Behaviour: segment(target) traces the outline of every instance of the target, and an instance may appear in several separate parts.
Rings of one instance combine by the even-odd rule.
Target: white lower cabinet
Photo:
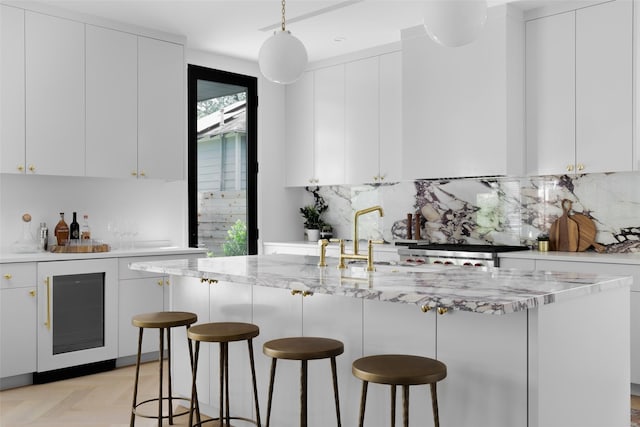
[[[630,373],[631,383],[640,384],[640,292],[636,291],[631,291],[631,311],[630,315],[631,321],[630,330],[631,340],[630,344],[631,348],[631,369]]]
[[[303,336],[321,337],[339,340],[344,343],[344,353],[336,358],[341,417],[344,426],[357,426],[361,384],[351,373],[351,365],[353,361],[363,356],[362,341],[363,325],[362,314],[363,300],[358,298],[318,294],[314,294],[303,298]],[[308,412],[311,425],[332,425],[336,422],[330,359],[323,359],[309,362],[309,394],[308,399],[309,403]],[[293,384],[282,384],[280,386],[299,387],[299,379]],[[292,406],[299,409],[299,399]]]
[[[630,332],[631,360],[630,373],[631,383],[640,384],[640,266],[627,264],[598,263],[560,261],[536,260],[536,270],[571,272],[576,272],[619,275],[633,277],[633,284],[631,288],[631,316]]]
[[[441,421],[443,425],[460,426],[499,426],[508,427],[527,426],[528,389],[528,379],[527,312],[511,313],[503,316],[487,315],[454,311],[437,316],[437,359],[447,364],[447,377],[439,384],[438,395]]]
[[[252,391],[252,381],[247,341],[229,342],[229,399],[231,416],[250,418],[254,416],[255,408]],[[209,285],[201,285],[210,287],[209,292],[210,309],[209,316],[209,322],[235,322],[252,323],[252,290],[250,285],[245,285],[220,282]],[[207,346],[209,351],[209,359],[200,357],[198,371],[207,365],[209,373],[210,385],[209,391],[210,399],[208,404],[217,414],[219,410],[220,347],[219,343],[201,343],[200,352]],[[260,348],[254,345],[254,357],[260,357]],[[205,323],[204,319],[199,319],[198,323]]]
[[[415,305],[372,300],[365,300],[363,308],[363,356],[369,356],[377,354],[396,353],[424,356],[436,358],[436,325],[435,312],[424,313]],[[369,427],[385,427],[389,425],[390,413],[390,386],[375,384],[370,384],[368,388],[365,418],[365,425]],[[418,425],[431,426],[433,419],[429,386],[412,386],[410,390],[410,425]],[[401,388],[397,392],[396,411],[397,423],[399,424],[402,411]]]
[[[271,359],[263,354],[262,349],[264,342],[271,340],[286,337],[301,336],[303,332],[302,323],[303,298],[299,295],[291,295],[291,291],[286,289],[253,286],[253,322],[260,327],[260,334],[255,340],[256,362],[257,376],[262,422],[266,425],[268,390],[270,374]],[[300,362],[281,360],[277,364],[276,376],[274,385],[273,402],[270,425],[288,425],[299,418]],[[316,404],[310,399],[310,409]],[[309,371],[314,370],[317,366],[310,366]],[[328,420],[333,412],[328,412]],[[314,387],[310,381],[310,390]],[[315,365],[321,362],[309,364]]]
[[[119,327],[118,340],[119,346],[118,357],[132,356],[137,354],[139,328],[132,326],[132,317],[138,314],[163,311],[164,307],[164,282],[169,279],[165,276],[123,280],[119,281]],[[142,349],[143,353],[159,351],[159,334],[155,330],[145,329]]]
[[[135,262],[158,260],[171,258],[171,256],[161,256],[159,257],[142,257],[120,258],[118,268],[119,274],[118,353],[118,357],[136,356],[137,350],[139,329],[131,325],[132,317],[138,314],[162,311],[169,308],[169,288],[170,284],[169,277],[158,273],[154,273],[130,270],[128,264]],[[159,351],[159,332],[147,328],[144,332],[142,352],[146,353]]]
[[[0,264],[0,379],[18,375],[31,373],[36,371],[37,344],[36,319],[37,302],[36,295],[36,264],[32,263]],[[0,390],[3,385],[0,381]]]

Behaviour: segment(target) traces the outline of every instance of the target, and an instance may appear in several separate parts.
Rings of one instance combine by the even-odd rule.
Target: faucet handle
[[[326,261],[326,247],[329,243],[330,242],[326,239],[321,239],[317,241],[320,248],[320,258],[318,264],[319,267],[325,267],[327,266]]]

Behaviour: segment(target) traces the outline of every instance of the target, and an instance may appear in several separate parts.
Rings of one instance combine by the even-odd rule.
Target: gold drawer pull
[[[448,312],[448,308],[444,307],[438,307],[438,310],[437,310],[440,315],[443,315]]]
[[[298,290],[291,290],[291,295],[296,296],[294,295],[302,294],[302,291]]]
[[[164,283],[162,279],[160,279],[157,281],[157,285],[159,286],[163,286]]]
[[[313,296],[313,292],[309,291],[303,291],[302,293],[303,297],[312,296]]]
[[[431,310],[432,308],[425,304],[421,306],[421,311],[425,313]]]
[[[4,278],[8,280],[12,279],[12,275],[10,273],[6,273],[5,275],[4,273]]]
[[[29,290],[29,294],[31,297],[35,297],[36,296],[36,292],[35,290],[31,290],[30,292]]]

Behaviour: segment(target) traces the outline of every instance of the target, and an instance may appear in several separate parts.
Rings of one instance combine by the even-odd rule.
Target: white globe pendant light
[[[306,49],[301,41],[285,29],[285,0],[282,0],[282,23],[280,31],[275,31],[273,35],[268,39],[264,43],[260,49],[258,61],[261,73],[269,80],[281,84],[287,84],[295,82],[304,72],[308,62],[308,58]]]
[[[487,17],[487,0],[428,0],[425,5],[424,25],[431,39],[444,46],[451,47],[459,47],[470,43],[477,39],[485,25]]]

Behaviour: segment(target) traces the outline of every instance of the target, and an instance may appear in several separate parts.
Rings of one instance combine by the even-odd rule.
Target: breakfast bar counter
[[[328,267],[317,267],[317,257],[297,255],[259,255],[228,258],[180,259],[130,264],[131,269],[172,275],[171,309],[197,312],[200,323],[212,321],[239,321],[256,323],[260,328],[256,350],[267,340],[291,335],[323,336],[344,341],[345,353],[338,358],[338,367],[343,425],[357,425],[360,384],[351,374],[351,364],[356,358],[377,353],[408,353],[437,358],[448,366],[448,377],[438,385],[441,425],[458,427],[484,425],[511,427],[596,426],[629,427],[629,290],[632,278],[605,275],[500,269],[483,270],[460,267],[376,265],[376,272],[367,272],[363,264],[350,264],[347,269],[337,270],[337,259],[327,258]],[[273,425],[293,427],[297,419],[297,371],[283,366],[275,387]],[[251,414],[250,381],[244,347],[229,356],[233,375],[240,378],[231,385],[231,412]],[[310,425],[323,425],[325,414],[332,414],[331,384],[323,366],[316,375],[310,368]],[[217,414],[216,368],[217,349],[211,349],[198,366],[199,397],[204,410]],[[369,391],[366,426],[388,425],[388,390]],[[179,393],[189,396],[189,357],[184,346],[174,346],[174,384]],[[412,392],[411,413],[412,419],[431,420],[428,393]],[[265,406],[269,358],[256,356],[261,406]],[[174,340],[187,339],[176,332]]]

